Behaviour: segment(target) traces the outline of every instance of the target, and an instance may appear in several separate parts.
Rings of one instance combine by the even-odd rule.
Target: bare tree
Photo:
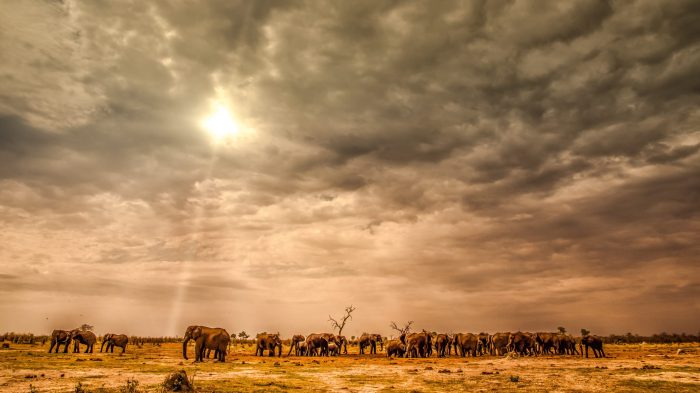
[[[392,329],[397,331],[400,335],[403,334],[408,334],[414,321],[411,321],[407,322],[403,328],[399,328],[396,323],[393,320],[390,325]]]
[[[352,318],[351,313],[357,309],[352,305],[345,307],[345,315],[341,318],[339,322],[335,319],[329,315],[329,321],[333,329],[338,329],[338,336],[342,335],[342,331],[344,328],[348,320]]]

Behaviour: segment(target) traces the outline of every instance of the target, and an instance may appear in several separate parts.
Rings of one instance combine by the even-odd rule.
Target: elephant
[[[347,346],[348,342],[347,338],[344,336],[337,336],[338,341],[339,343],[339,347],[342,348],[342,353],[344,354],[348,354]]]
[[[387,344],[387,357],[390,358],[393,356],[396,357],[402,357],[405,355],[406,349],[405,345],[399,340],[390,340]]]
[[[520,355],[530,355],[534,354],[535,340],[533,336],[529,333],[523,332],[517,332],[510,335],[508,343],[508,348],[512,351],[516,352]]]
[[[558,350],[559,339],[556,333],[537,332],[534,336],[536,342],[538,346],[538,352],[542,354],[550,354],[553,349],[556,353]]]
[[[556,350],[559,354],[578,355],[579,353],[576,348],[576,340],[570,335],[562,334],[558,334],[555,341]]]
[[[195,340],[195,362],[199,362],[203,361],[204,354],[206,349],[211,349],[216,351],[217,360],[225,363],[225,358],[230,341],[230,336],[226,330],[222,328],[212,328],[204,326],[192,325],[187,328],[184,336],[183,347],[183,356],[187,361],[187,345],[190,339]]]
[[[500,356],[505,355],[508,351],[508,343],[510,335],[510,332],[506,332],[502,333],[497,333],[490,336],[490,342],[491,350],[492,354]]]
[[[328,341],[324,334],[318,334],[314,333],[307,336],[306,341],[307,352],[307,356],[311,356],[322,355],[328,352]]]
[[[306,341],[304,341],[299,343],[298,344],[298,355],[300,356],[304,356],[306,355],[308,351],[308,347]]]
[[[334,342],[330,342],[328,346],[328,356],[338,356],[340,352],[340,346]]]
[[[359,354],[365,354],[365,348],[370,347],[370,354],[376,354],[377,350],[377,343],[380,343],[382,351],[383,349],[383,341],[381,335],[377,334],[373,334],[363,333],[360,337],[358,341],[359,347]]]
[[[487,333],[482,332],[477,335],[478,341],[478,353],[481,355],[485,355],[488,350],[490,347],[489,341],[490,337],[491,336]]]
[[[428,347],[431,346],[431,337],[429,333],[424,331],[420,333],[415,333],[407,334],[405,333],[400,336],[400,341],[406,346],[406,350],[405,357],[426,357],[428,351]]]
[[[107,351],[109,351],[109,343],[108,345],[110,338],[115,334],[111,333],[107,333],[103,335],[101,344],[100,353],[101,351],[102,353],[106,343],[108,348]]]
[[[340,348],[340,343],[339,336],[337,336],[332,333],[323,333],[322,335],[326,340],[328,342],[329,348],[324,351],[323,349],[320,354],[322,356],[330,356],[329,352],[331,344],[333,344],[337,347]]]
[[[294,335],[291,341],[291,344],[289,352],[287,356],[291,356],[290,355],[293,349],[295,352],[295,356],[300,356],[300,344],[304,342],[306,338],[302,335],[297,335],[299,334],[295,335]]]
[[[264,356],[264,351],[269,349],[269,356],[274,356],[276,347],[278,350],[278,356],[281,356],[282,350],[282,342],[278,333],[276,334],[269,334],[265,332],[257,334],[256,339],[256,356]]]
[[[97,341],[97,338],[93,332],[89,331],[82,331],[78,329],[75,329],[70,332],[71,336],[71,340],[73,340],[74,344],[74,353],[79,353],[79,348],[80,344],[86,345],[85,353],[93,353],[93,349],[94,345]]]
[[[465,357],[468,353],[472,356],[476,356],[479,348],[479,340],[477,335],[470,333],[457,333],[454,337],[453,343],[455,350],[456,354]]]
[[[447,355],[447,351],[450,343],[450,337],[446,334],[438,334],[435,338],[435,342],[434,346],[438,357],[444,357]]]
[[[55,346],[56,348],[55,353],[58,353],[61,344],[65,344],[63,353],[68,353],[68,347],[71,341],[71,332],[64,330],[53,330],[51,336],[51,345],[49,351],[50,354]]]
[[[106,343],[107,346],[104,352],[109,352],[113,353],[115,346],[122,348],[122,352],[120,353],[125,353],[126,348],[129,341],[128,335],[120,334],[114,334],[108,333],[103,336],[102,343],[100,351],[101,353]]]
[[[586,335],[581,338],[579,346],[582,358],[583,356],[583,347],[585,347],[585,357],[588,358],[588,351],[589,347],[593,349],[594,356],[597,358],[602,357],[606,357],[603,348],[603,343],[601,338],[597,336],[591,335]]]
[[[376,343],[378,343],[380,347],[380,351],[383,351],[384,343],[384,339],[381,334],[373,334],[373,335],[375,338]]]

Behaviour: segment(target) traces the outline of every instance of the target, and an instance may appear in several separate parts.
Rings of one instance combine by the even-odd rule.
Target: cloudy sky
[[[389,322],[415,320],[415,327],[443,331],[589,329],[596,333],[698,332],[700,324],[700,3],[696,1],[507,1],[427,2],[385,1],[116,2],[50,1],[2,2],[0,16],[0,330],[46,332],[90,322],[100,332],[113,331],[147,335],[181,334],[189,323],[225,327],[230,331],[280,331],[283,335],[329,330],[328,315],[339,316],[346,304],[358,307],[345,334],[375,331],[390,335]]]

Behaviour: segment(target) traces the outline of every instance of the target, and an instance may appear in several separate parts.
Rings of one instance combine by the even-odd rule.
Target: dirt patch
[[[471,358],[388,359],[382,354],[370,356],[349,355],[332,358],[285,357],[272,359],[256,357],[242,350],[232,353],[225,364],[209,360],[199,364],[181,358],[181,346],[174,344],[160,347],[135,348],[123,356],[112,354],[49,354],[40,348],[0,352],[0,392],[28,392],[30,384],[42,392],[73,392],[78,381],[91,391],[101,388],[106,392],[113,393],[125,385],[128,379],[137,379],[142,391],[156,391],[168,374],[183,369],[203,391],[295,391],[343,392],[412,391],[430,392],[447,391],[568,391],[597,392],[623,390],[644,391],[688,391],[700,389],[700,350],[700,345],[692,346],[690,353],[676,354],[678,348],[670,345],[625,346],[619,345],[606,347],[609,358],[581,358],[577,356],[509,357],[490,356]]]

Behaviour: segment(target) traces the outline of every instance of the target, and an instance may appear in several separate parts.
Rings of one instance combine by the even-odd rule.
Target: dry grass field
[[[357,348],[350,348],[351,354],[339,357],[289,357],[273,358],[252,356],[253,347],[234,348],[224,364],[212,360],[198,364],[181,359],[181,345],[167,344],[160,347],[145,345],[141,348],[130,346],[126,355],[98,353],[86,354],[47,354],[47,346],[14,345],[9,349],[0,350],[0,392],[75,392],[82,388],[84,392],[160,392],[166,375],[183,368],[193,378],[197,392],[268,392],[291,391],[338,392],[518,391],[635,392],[700,392],[700,345],[608,345],[605,350],[609,357],[602,359],[583,359],[575,356],[446,358],[406,359],[387,359],[384,354],[356,356]],[[134,390],[127,390],[128,380],[139,381]],[[676,354],[680,347],[687,349],[685,354]]]

